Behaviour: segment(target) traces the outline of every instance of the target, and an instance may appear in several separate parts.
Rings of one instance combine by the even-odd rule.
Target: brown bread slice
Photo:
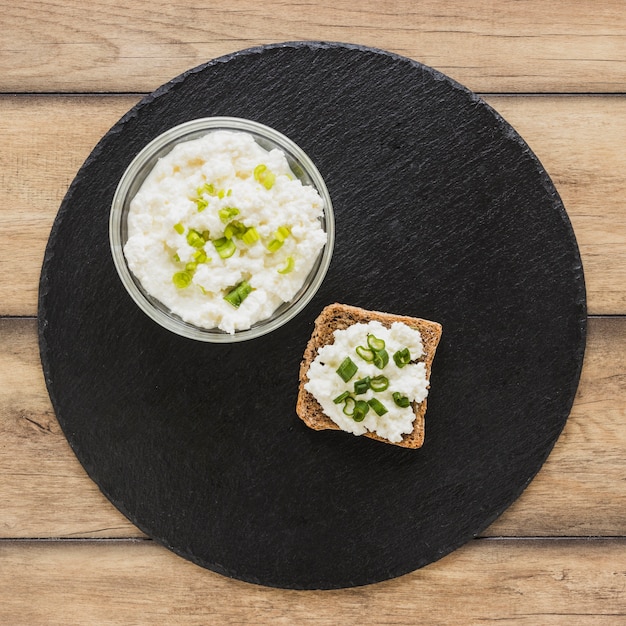
[[[401,322],[418,330],[421,334],[425,353],[421,358],[425,364],[427,379],[430,380],[431,368],[437,346],[442,335],[442,326],[438,323],[417,318],[368,310],[348,305],[334,303],[324,308],[316,320],[313,332],[304,352],[299,375],[300,380],[296,411],[299,417],[313,430],[340,429],[330,418],[326,416],[316,398],[304,388],[309,367],[321,347],[334,341],[333,331],[345,329],[355,323],[366,323],[376,320],[389,328],[393,322]],[[400,442],[394,443],[374,433],[368,432],[362,435],[376,440],[408,448],[418,448],[423,445],[425,430],[425,416],[427,399],[419,403],[413,402],[413,409],[415,413],[414,428],[412,432],[405,435]]]

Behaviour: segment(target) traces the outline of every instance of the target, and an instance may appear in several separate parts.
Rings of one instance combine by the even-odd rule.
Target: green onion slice
[[[204,211],[207,207],[208,206],[208,202],[205,198],[199,198],[194,201],[195,202],[197,207],[197,211],[200,212]]]
[[[178,272],[173,275],[172,281],[177,288],[183,289],[189,286],[192,280],[192,276],[188,272],[184,271],[182,272]]]
[[[221,238],[213,241],[213,244],[220,257],[224,259],[231,257],[236,251],[236,246],[234,242],[230,239],[226,237]]]
[[[282,247],[282,246],[284,242],[277,239],[273,239],[273,240],[268,243],[270,244],[267,244],[267,248],[270,252],[274,253],[275,252]]]
[[[285,265],[284,267],[278,270],[278,273],[283,274],[287,274],[293,271],[295,264],[293,257],[289,256],[286,260]]]
[[[389,356],[386,350],[384,349],[375,351],[373,363],[377,368],[382,369],[386,366],[389,360]]]
[[[246,227],[242,223],[238,221],[231,221],[226,227],[224,231],[224,236],[229,239],[232,239],[233,235],[240,239],[246,231]]]
[[[351,359],[350,357],[346,357],[337,370],[336,369],[337,374],[341,377],[344,382],[348,382],[356,373],[358,369],[356,365]]]
[[[179,253],[174,253],[173,258],[174,261],[176,262],[180,262],[180,258],[178,254]]]
[[[198,250],[193,253],[193,257],[196,263],[203,263],[207,262],[208,258],[204,249],[199,249],[201,250]]]
[[[355,410],[356,402],[352,397],[348,395],[343,401],[344,401],[343,413],[349,416],[353,416],[354,410]]]
[[[276,239],[280,241],[284,241],[291,233],[289,228],[285,226],[281,226],[276,230],[275,235]]]
[[[260,183],[267,189],[271,189],[275,181],[275,177],[274,173],[269,170],[265,164],[260,164],[255,167],[253,174],[255,179]]]
[[[220,189],[217,194],[217,195],[219,199],[223,199],[225,195],[225,190],[221,189]]]
[[[241,304],[251,292],[253,289],[248,282],[244,280],[240,283],[228,293],[223,298],[237,309]]]
[[[355,422],[362,422],[366,415],[369,410],[369,404],[364,401],[360,400],[356,401],[352,416]]]
[[[367,343],[369,347],[374,351],[379,351],[385,349],[385,341],[376,337],[372,334],[367,334]]]
[[[259,236],[258,232],[255,227],[248,227],[245,231],[241,236],[242,241],[247,245],[250,246],[257,242],[259,240]]]
[[[354,386],[354,393],[357,395],[362,394],[367,392],[370,387],[370,378],[371,377],[367,376],[359,380],[355,381]]]
[[[201,234],[205,242],[210,240],[210,233],[208,230],[204,230]]]
[[[369,406],[377,413],[377,415],[381,416],[387,413],[389,411],[377,398],[373,398],[368,401]]]
[[[189,229],[186,238],[189,245],[196,248],[202,248],[205,243],[203,236],[197,231],[193,229]]]
[[[173,227],[175,231],[179,234],[183,234],[184,232],[184,227],[182,223],[178,223],[173,226]]]
[[[405,365],[409,364],[411,360],[411,356],[408,348],[404,348],[404,349],[396,351],[393,356],[394,361],[399,368],[403,368]]]
[[[383,375],[379,375],[374,377],[370,381],[370,386],[372,390],[376,392],[380,392],[386,390],[389,385],[389,381],[387,377]]]
[[[185,271],[193,275],[197,267],[197,262],[188,262],[185,266]]]
[[[220,219],[223,223],[227,223],[231,218],[237,216],[241,212],[237,208],[233,207],[226,207],[219,210],[218,213]]]
[[[374,351],[370,349],[360,345],[355,348],[355,350],[359,357],[368,362],[374,362]]]
[[[216,195],[215,188],[213,184],[209,183],[206,183],[202,186],[197,188],[197,195],[202,197],[203,193],[207,193],[208,195],[212,196]]]
[[[410,402],[408,397],[403,395],[399,392],[394,392],[392,395],[394,402],[398,407],[402,408],[406,408],[409,406]]]
[[[350,397],[350,395],[349,391],[344,391],[343,393],[336,397],[333,401],[335,404],[339,404],[343,402],[346,398]]]

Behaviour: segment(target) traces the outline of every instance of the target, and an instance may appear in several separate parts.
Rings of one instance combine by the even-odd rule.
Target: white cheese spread
[[[158,161],[131,202],[128,217],[128,238],[123,250],[128,266],[147,292],[185,321],[199,327],[220,329],[229,333],[250,328],[254,323],[268,318],[284,302],[290,301],[302,286],[327,240],[319,218],[323,213],[323,200],[312,186],[304,185],[293,175],[284,153],[277,148],[267,152],[246,132],[218,130],[178,145]]]
[[[308,371],[308,380],[304,386],[319,402],[325,414],[343,430],[358,435],[371,431],[392,442],[400,442],[404,434],[412,432],[415,414],[411,403],[421,402],[427,397],[429,384],[424,362],[416,362],[424,353],[420,332],[396,321],[388,328],[377,321],[366,323],[357,323],[344,330],[336,330],[333,334],[335,341],[320,348]],[[388,359],[371,358],[373,351],[368,344],[368,336],[373,337],[372,344],[387,353]],[[354,363],[342,377],[338,372],[348,357]],[[367,406],[364,417],[355,410],[355,402],[361,402],[362,407]],[[354,369],[356,365],[356,370],[348,380],[344,380]],[[359,386],[367,390],[359,393]]]

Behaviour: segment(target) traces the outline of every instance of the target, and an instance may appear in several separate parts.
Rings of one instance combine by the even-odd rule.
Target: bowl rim
[[[302,311],[318,291],[329,269],[334,248],[335,226],[333,205],[325,182],[313,161],[293,140],[275,129],[259,122],[243,118],[227,116],[213,116],[194,119],[171,127],[147,143],[134,157],[120,178],[111,203],[109,219],[109,243],[116,271],[127,292],[139,308],[155,322],[175,334],[195,340],[214,343],[234,343],[248,340],[265,335],[284,325]],[[282,305],[287,307],[278,316],[259,321],[249,328],[229,333],[217,328],[203,328],[184,321],[173,313],[167,313],[154,305],[157,301],[162,307],[168,308],[141,288],[127,264],[123,249],[125,243],[122,239],[124,208],[133,200],[129,196],[130,187],[147,162],[158,152],[171,144],[171,149],[191,134],[218,129],[251,132],[271,141],[280,148],[288,151],[300,163],[323,200],[322,224],[326,233],[327,240],[297,296],[291,301]]]

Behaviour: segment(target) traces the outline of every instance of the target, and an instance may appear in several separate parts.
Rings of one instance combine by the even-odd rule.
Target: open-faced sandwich
[[[368,310],[343,304],[333,304],[324,308],[316,320],[313,332],[305,350],[300,369],[300,383],[296,411],[300,418],[313,430],[338,429],[407,448],[419,448],[424,443],[426,403],[430,381],[431,365],[443,330],[440,324],[422,319]]]

